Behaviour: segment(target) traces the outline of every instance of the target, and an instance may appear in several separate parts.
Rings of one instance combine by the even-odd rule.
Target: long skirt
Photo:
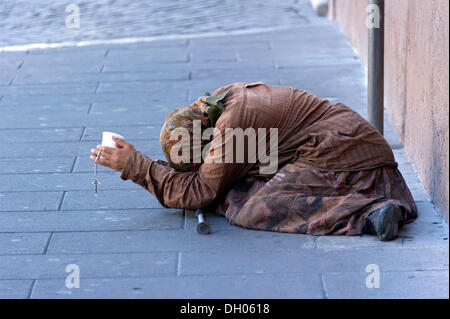
[[[417,209],[413,198],[399,170],[394,166],[382,166],[377,168],[352,172],[325,172],[310,168],[299,167],[295,163],[284,166],[273,178],[266,182],[252,178],[248,178],[242,181],[229,191],[227,195],[217,208],[216,213],[224,215],[232,224],[251,229],[315,235],[360,235],[363,223],[370,213],[389,203],[395,204],[401,207],[404,215],[404,223],[409,223],[417,218]]]

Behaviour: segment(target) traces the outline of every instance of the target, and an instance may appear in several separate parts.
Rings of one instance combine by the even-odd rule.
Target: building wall
[[[449,69],[448,63],[449,55],[449,0],[385,0],[385,106],[392,123],[403,142],[405,150],[417,169],[426,189],[435,203],[448,219],[449,209]],[[330,0],[330,18],[336,19],[359,53],[363,63],[367,64],[367,51],[368,31],[366,25],[368,0]]]

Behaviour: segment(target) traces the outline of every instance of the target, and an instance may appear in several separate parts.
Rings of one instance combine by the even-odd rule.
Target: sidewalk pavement
[[[177,39],[133,44],[64,48],[0,54],[0,298],[345,298],[448,298],[449,266],[448,226],[431,202],[391,127],[387,124],[387,138],[393,147],[396,158],[418,205],[419,219],[405,228],[394,242],[381,242],[372,236],[353,237],[337,236],[318,237],[247,230],[232,226],[222,217],[206,216],[213,228],[210,236],[196,234],[196,218],[191,212],[174,209],[163,209],[149,193],[129,181],[123,182],[116,173],[104,168],[99,168],[99,197],[93,196],[93,164],[88,158],[91,149],[100,143],[102,130],[116,131],[152,158],[163,158],[159,145],[159,131],[165,117],[173,108],[191,103],[204,92],[232,82],[262,81],[301,88],[321,97],[345,103],[366,117],[366,87],[360,62],[345,37],[333,23],[323,20],[286,30],[210,38]],[[75,263],[80,269],[80,288],[66,288],[66,267]],[[368,264],[380,267],[380,288],[366,288]]]

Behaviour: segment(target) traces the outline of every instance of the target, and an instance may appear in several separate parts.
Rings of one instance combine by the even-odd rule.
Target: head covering
[[[203,148],[209,141],[201,139],[201,135],[204,129],[210,127],[214,127],[218,119],[224,110],[222,101],[230,90],[228,90],[217,96],[212,96],[207,92],[195,102],[191,105],[178,108],[171,112],[167,117],[160,133],[160,142],[163,152],[171,167],[184,172],[189,171],[197,170],[201,164],[201,152]],[[172,147],[177,146],[174,151],[178,150],[178,158],[172,160],[171,155]],[[182,152],[184,148],[189,148],[189,158],[181,158]],[[194,132],[194,121],[198,121],[201,132]],[[199,134],[199,139],[201,143],[194,144],[194,133]],[[188,132],[189,138],[180,138],[181,134]],[[176,130],[181,127],[185,130]],[[171,138],[172,133],[176,134]],[[200,151],[196,149],[200,147]]]

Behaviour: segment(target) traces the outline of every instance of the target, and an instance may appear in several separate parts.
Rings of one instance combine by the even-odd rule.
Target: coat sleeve
[[[251,166],[251,164],[245,163],[225,163],[224,159],[224,155],[217,156],[218,149],[225,149],[225,135],[223,131],[216,134],[211,142],[210,150],[204,162],[197,171],[187,172],[176,171],[165,162],[157,160],[152,160],[137,150],[132,151],[122,172],[121,177],[124,180],[130,180],[146,189],[154,195],[164,207],[175,208],[193,209],[204,208],[214,204],[228,191],[237,180],[244,176]],[[219,152],[219,154],[224,154],[224,152]]]

